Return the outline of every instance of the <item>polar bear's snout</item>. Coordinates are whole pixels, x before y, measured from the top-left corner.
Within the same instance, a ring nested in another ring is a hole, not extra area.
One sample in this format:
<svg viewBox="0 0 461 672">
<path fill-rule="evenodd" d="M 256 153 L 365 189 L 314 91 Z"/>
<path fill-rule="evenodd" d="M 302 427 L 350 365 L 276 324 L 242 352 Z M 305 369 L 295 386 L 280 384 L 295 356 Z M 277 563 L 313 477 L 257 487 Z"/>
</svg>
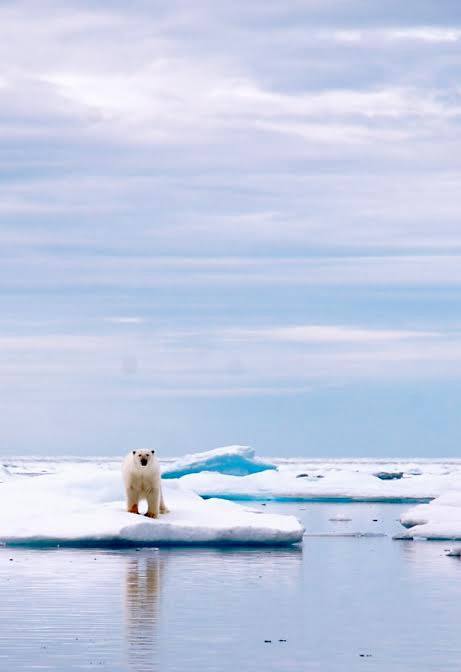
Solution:
<svg viewBox="0 0 461 672">
<path fill-rule="evenodd" d="M 133 451 L 133 455 L 135 460 L 136 461 L 143 467 L 147 466 L 155 452 L 154 450 L 150 451 Z"/>
</svg>

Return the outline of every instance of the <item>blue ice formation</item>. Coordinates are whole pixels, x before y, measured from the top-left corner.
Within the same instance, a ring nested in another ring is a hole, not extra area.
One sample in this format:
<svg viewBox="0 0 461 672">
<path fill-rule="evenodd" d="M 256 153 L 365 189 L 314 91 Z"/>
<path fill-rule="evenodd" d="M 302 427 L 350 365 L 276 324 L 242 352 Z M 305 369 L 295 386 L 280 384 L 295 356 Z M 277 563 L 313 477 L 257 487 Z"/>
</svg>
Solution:
<svg viewBox="0 0 461 672">
<path fill-rule="evenodd" d="M 188 455 L 179 459 L 173 463 L 165 466 L 162 471 L 162 478 L 167 479 L 172 479 L 179 478 L 186 475 L 207 471 L 237 476 L 244 476 L 268 470 L 276 470 L 276 466 L 270 462 L 266 462 L 256 457 L 254 449 L 246 446 L 233 445 L 199 453 Z"/>
</svg>

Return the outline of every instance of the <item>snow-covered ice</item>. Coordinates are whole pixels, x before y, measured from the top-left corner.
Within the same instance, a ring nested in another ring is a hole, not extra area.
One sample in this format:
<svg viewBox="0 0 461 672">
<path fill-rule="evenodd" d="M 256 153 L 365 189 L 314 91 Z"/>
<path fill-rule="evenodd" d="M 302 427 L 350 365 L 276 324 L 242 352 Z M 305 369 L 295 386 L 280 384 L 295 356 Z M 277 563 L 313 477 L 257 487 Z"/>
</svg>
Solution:
<svg viewBox="0 0 461 672">
<path fill-rule="evenodd" d="M 423 504 L 412 508 L 402 514 L 400 521 L 404 527 L 408 528 L 406 532 L 398 535 L 398 539 L 412 539 L 419 538 L 435 540 L 461 540 L 461 484 L 458 480 L 458 489 L 449 491 L 427 504 Z"/>
<path fill-rule="evenodd" d="M 454 557 L 461 557 L 461 546 L 457 546 L 450 550 L 447 554 L 447 556 Z"/>
<path fill-rule="evenodd" d="M 188 474 L 206 471 L 242 476 L 267 470 L 273 470 L 277 468 L 271 461 L 256 457 L 254 449 L 248 446 L 232 445 L 175 458 L 166 458 L 162 456 L 162 450 L 159 451 L 163 478 L 170 479 L 178 478 Z M 28 474 L 54 473 L 68 469 L 73 470 L 75 464 L 84 464 L 93 463 L 104 469 L 118 468 L 123 456 L 97 457 L 76 457 L 68 456 L 60 458 L 54 457 L 30 457 L 18 456 L 7 459 L 5 464 L 11 473 Z"/>
<path fill-rule="evenodd" d="M 179 478 L 182 485 L 205 497 L 220 497 L 237 501 L 251 500 L 310 501 L 338 500 L 345 501 L 393 501 L 397 502 L 428 501 L 438 496 L 461 481 L 461 461 L 425 460 L 410 461 L 400 460 L 368 460 L 364 459 L 328 460 L 272 459 L 266 463 L 276 468 L 243 473 L 243 469 L 237 473 L 225 468 L 225 460 L 232 462 L 232 447 L 195 455 L 190 461 L 195 467 L 187 473 L 176 467 L 169 471 L 169 475 Z M 252 450 L 247 456 L 256 463 L 260 462 Z M 214 452 L 216 458 L 208 459 Z M 181 465 L 181 461 L 174 463 Z"/>
<path fill-rule="evenodd" d="M 0 520 L 0 542 L 9 545 L 61 545 L 82 546 L 188 544 L 243 545 L 286 545 L 302 541 L 303 529 L 296 517 L 253 512 L 232 502 L 214 499 L 206 501 L 195 494 L 187 491 L 174 481 L 164 485 L 165 498 L 171 512 L 156 521 L 124 511 L 123 490 L 119 469 L 96 470 L 93 466 L 75 465 L 71 469 L 55 474 L 33 477 L 17 476 L 0 485 L 0 505 L 2 512 Z"/>
<path fill-rule="evenodd" d="M 232 500 L 288 500 L 323 501 L 328 500 L 351 501 L 384 501 L 409 502 L 428 501 L 456 487 L 461 487 L 461 460 L 440 460 L 330 459 L 291 459 L 273 458 L 262 460 L 256 457 L 253 449 L 242 446 L 230 446 L 177 459 L 162 459 L 162 451 L 159 450 L 163 476 L 171 482 L 177 481 L 182 485 L 205 497 L 220 497 Z M 76 468 L 91 465 L 101 471 L 111 470 L 119 472 L 122 456 L 116 457 L 68 458 L 34 458 L 16 457 L 3 461 L 11 476 L 28 474 L 65 473 L 70 477 Z M 382 478 L 385 474 L 391 475 L 399 474 L 400 478 Z"/>
<path fill-rule="evenodd" d="M 302 527 L 294 517 L 262 514 L 243 508 L 231 501 L 311 501 L 426 502 L 407 511 L 402 517 L 402 524 L 410 529 L 401 533 L 400 538 L 461 539 L 461 460 L 394 460 L 338 459 L 310 460 L 273 458 L 263 461 L 256 457 L 253 449 L 242 446 L 231 446 L 175 459 L 161 459 L 168 502 L 172 513 L 155 522 L 125 512 L 120 471 L 122 457 L 63 458 L 8 458 L 0 468 L 0 503 L 3 512 L 0 521 L 0 538 L 11 543 L 114 544 L 221 543 L 259 544 L 294 543 L 301 539 Z M 400 476 L 387 478 L 386 474 Z"/>
<path fill-rule="evenodd" d="M 436 473 L 424 473 L 420 475 L 408 475 L 398 479 L 383 480 L 372 473 L 349 468 L 325 466 L 316 472 L 312 471 L 306 476 L 299 477 L 298 470 L 287 469 L 280 466 L 279 470 L 262 472 L 241 477 L 209 472 L 202 472 L 185 476 L 178 480 L 183 486 L 205 497 L 221 497 L 233 500 L 323 501 L 327 500 L 356 501 L 395 501 L 399 502 L 429 500 L 437 496 L 447 488 L 460 481 L 460 472 L 444 474 Z"/>
<path fill-rule="evenodd" d="M 268 470 L 276 470 L 275 465 L 267 461 L 260 459 L 255 456 L 255 450 L 247 446 L 233 445 L 189 455 L 178 459 L 172 463 L 165 466 L 162 470 L 162 477 L 168 479 L 178 478 L 189 474 L 198 473 L 204 471 L 217 472 L 237 476 L 243 476 Z"/>
</svg>

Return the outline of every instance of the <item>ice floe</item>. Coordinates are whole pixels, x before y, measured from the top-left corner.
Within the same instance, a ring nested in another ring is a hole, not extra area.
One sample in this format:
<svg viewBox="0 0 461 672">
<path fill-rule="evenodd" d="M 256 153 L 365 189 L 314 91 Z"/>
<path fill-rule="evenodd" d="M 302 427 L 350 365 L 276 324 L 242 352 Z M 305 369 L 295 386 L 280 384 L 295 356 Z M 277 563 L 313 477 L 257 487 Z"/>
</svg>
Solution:
<svg viewBox="0 0 461 672">
<path fill-rule="evenodd" d="M 163 477 L 205 497 L 218 497 L 237 501 L 241 500 L 322 501 L 421 502 L 428 501 L 456 487 L 461 481 L 461 460 L 439 460 L 331 459 L 315 459 L 279 458 L 259 459 L 253 449 L 243 446 L 229 446 L 224 448 L 198 453 L 177 459 L 163 458 L 159 449 Z M 78 468 L 88 467 L 98 471 L 114 471 L 119 474 L 122 456 L 111 457 L 74 458 L 32 458 L 16 457 L 3 461 L 11 476 L 34 475 L 49 473 L 63 473 L 70 478 Z"/>
<path fill-rule="evenodd" d="M 178 478 L 189 474 L 198 473 L 203 471 L 216 472 L 237 476 L 243 476 L 268 470 L 276 470 L 275 465 L 267 461 L 260 459 L 255 456 L 255 450 L 247 446 L 233 445 L 189 455 L 178 459 L 171 464 L 167 464 L 162 470 L 162 477 L 168 479 Z"/>
<path fill-rule="evenodd" d="M 436 540 L 461 540 L 461 483 L 458 478 L 458 490 L 454 489 L 445 493 L 428 504 L 423 504 L 412 508 L 402 514 L 400 521 L 407 530 L 398 535 L 398 539 L 414 539 L 418 538 Z"/>
<path fill-rule="evenodd" d="M 0 542 L 7 545 L 31 545 L 92 546 L 202 544 L 225 545 L 286 545 L 302 541 L 303 529 L 296 517 L 254 512 L 232 502 L 214 499 L 205 501 L 195 494 L 184 490 L 175 480 L 164 485 L 165 497 L 171 512 L 155 520 L 128 513 L 124 510 L 123 491 L 119 470 L 100 470 L 90 466 L 74 465 L 73 470 L 49 475 L 30 477 L 20 476 L 0 484 L 0 505 L 2 512 L 0 520 Z"/>
<path fill-rule="evenodd" d="M 424 474 L 417 476 L 409 476 L 398 479 L 382 479 L 371 473 L 335 468 L 323 469 L 323 473 L 302 473 L 302 477 L 293 470 L 284 470 L 280 467 L 278 471 L 267 471 L 240 477 L 203 471 L 199 473 L 187 475 L 179 479 L 179 483 L 184 487 L 191 490 L 204 497 L 220 497 L 237 501 L 251 500 L 308 501 L 364 501 L 377 502 L 382 501 L 397 502 L 428 501 L 437 496 L 452 484 L 454 480 L 459 480 L 459 471 L 455 475 L 447 474 Z"/>
</svg>

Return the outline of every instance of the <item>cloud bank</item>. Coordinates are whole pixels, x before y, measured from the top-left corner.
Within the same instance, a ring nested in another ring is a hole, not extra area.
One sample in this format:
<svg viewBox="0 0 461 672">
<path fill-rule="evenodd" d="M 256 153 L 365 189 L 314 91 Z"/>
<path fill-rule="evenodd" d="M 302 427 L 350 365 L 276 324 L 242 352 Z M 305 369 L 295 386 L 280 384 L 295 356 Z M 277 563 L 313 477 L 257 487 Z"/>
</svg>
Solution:
<svg viewBox="0 0 461 672">
<path fill-rule="evenodd" d="M 0 256 L 0 372 L 5 385 L 0 401 L 10 418 L 34 416 L 38 433 L 64 399 L 75 404 L 74 423 L 93 416 L 83 400 L 115 399 L 134 408 L 154 398 L 253 398 L 296 395 L 330 386 L 451 383 L 460 379 L 459 290 L 461 284 L 460 183 L 461 94 L 458 63 L 461 44 L 461 11 L 457 2 L 388 2 L 372 7 L 361 2 L 294 0 L 288 3 L 157 2 L 69 2 L 51 1 L 3 3 L 0 9 Z M 4 430 L 4 445 L 14 436 L 14 424 Z M 43 416 L 34 415 L 38 398 Z"/>
</svg>

